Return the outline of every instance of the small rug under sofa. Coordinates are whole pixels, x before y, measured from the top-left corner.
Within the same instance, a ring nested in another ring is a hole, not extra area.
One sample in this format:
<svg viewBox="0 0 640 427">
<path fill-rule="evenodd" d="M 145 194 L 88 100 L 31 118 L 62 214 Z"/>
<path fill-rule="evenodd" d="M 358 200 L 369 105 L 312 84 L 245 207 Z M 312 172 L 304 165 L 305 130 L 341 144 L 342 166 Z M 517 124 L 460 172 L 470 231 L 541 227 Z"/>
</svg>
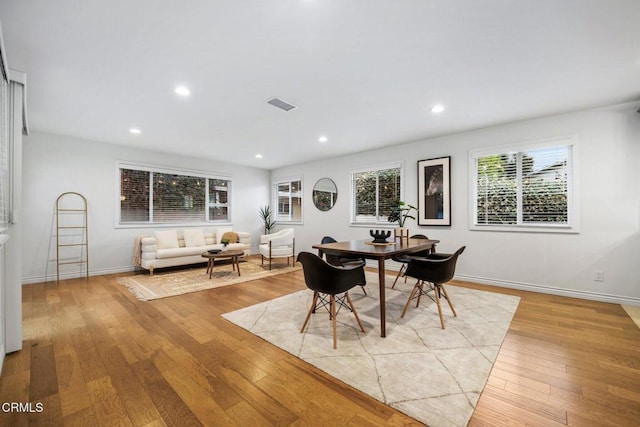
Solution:
<svg viewBox="0 0 640 427">
<path fill-rule="evenodd" d="M 295 267 L 285 262 L 273 262 L 271 272 L 266 262 L 262 266 L 260 258 L 247 258 L 240 262 L 240 277 L 234 269 L 230 261 L 216 261 L 210 280 L 205 266 L 195 268 L 191 267 L 177 270 L 173 269 L 166 271 L 156 270 L 153 277 L 146 272 L 118 279 L 118 283 L 124 286 L 140 300 L 146 301 L 226 286 L 255 280 L 298 270 L 302 268 L 300 264 L 296 263 Z"/>
</svg>

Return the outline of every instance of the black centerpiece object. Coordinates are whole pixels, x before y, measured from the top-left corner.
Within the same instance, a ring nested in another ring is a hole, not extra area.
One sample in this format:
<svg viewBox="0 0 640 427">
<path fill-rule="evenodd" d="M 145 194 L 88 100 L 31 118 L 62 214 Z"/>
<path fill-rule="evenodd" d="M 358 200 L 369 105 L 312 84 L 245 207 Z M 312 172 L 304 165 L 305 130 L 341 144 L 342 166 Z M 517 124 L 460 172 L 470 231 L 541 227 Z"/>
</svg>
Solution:
<svg viewBox="0 0 640 427">
<path fill-rule="evenodd" d="M 391 231 L 387 230 L 388 231 L 380 230 L 370 230 L 370 234 L 374 239 L 372 243 L 389 243 L 385 240 L 390 237 L 391 233 Z"/>
</svg>

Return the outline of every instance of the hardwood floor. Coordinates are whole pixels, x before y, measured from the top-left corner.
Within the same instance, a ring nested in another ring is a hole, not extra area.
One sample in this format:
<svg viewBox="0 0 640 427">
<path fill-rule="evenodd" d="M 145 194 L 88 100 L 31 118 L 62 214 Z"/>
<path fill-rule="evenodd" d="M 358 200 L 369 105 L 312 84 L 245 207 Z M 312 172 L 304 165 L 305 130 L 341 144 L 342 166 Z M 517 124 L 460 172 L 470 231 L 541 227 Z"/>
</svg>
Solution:
<svg viewBox="0 0 640 427">
<path fill-rule="evenodd" d="M 141 426 L 182 425 L 418 425 L 414 420 L 341 383 L 313 367 L 220 318 L 223 313 L 306 288 L 301 271 L 241 284 L 149 302 L 139 302 L 115 281 L 121 274 L 23 286 L 24 349 L 7 356 L 0 381 L 0 402 L 42 402 L 43 412 L 0 412 L 1 426 L 50 425 L 130 425 Z M 474 426 L 548 426 L 565 425 L 588 426 L 638 426 L 640 422 L 640 330 L 621 307 L 617 305 L 455 282 L 460 286 L 518 295 L 522 299 L 470 424 Z"/>
</svg>

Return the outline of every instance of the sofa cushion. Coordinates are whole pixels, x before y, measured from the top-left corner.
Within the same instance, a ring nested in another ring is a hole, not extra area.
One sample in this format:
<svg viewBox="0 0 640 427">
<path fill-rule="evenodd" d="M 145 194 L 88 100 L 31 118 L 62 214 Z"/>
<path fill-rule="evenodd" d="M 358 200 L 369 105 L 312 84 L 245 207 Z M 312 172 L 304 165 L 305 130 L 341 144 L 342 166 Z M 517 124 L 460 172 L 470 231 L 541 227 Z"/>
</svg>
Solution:
<svg viewBox="0 0 640 427">
<path fill-rule="evenodd" d="M 206 245 L 212 245 L 216 243 L 216 234 L 215 232 L 205 231 L 204 234 L 205 241 Z"/>
<path fill-rule="evenodd" d="M 162 249 L 158 249 L 157 254 L 157 259 L 175 258 L 191 256 L 196 255 L 200 255 L 207 250 L 207 246 L 203 247 L 194 247 L 176 248 Z M 207 261 L 203 259 L 203 262 Z"/>
<path fill-rule="evenodd" d="M 160 231 L 155 231 L 155 236 L 157 241 L 157 245 L 158 249 L 165 249 L 178 248 L 179 246 L 177 232 L 176 230 L 162 230 Z"/>
<path fill-rule="evenodd" d="M 228 231 L 223 234 L 220 242 L 218 243 L 222 243 L 222 240 L 226 238 L 227 239 L 229 239 L 229 243 L 237 243 L 239 242 L 239 238 L 237 233 L 232 231 Z"/>
<path fill-rule="evenodd" d="M 186 247 L 196 247 L 205 246 L 205 240 L 203 231 L 200 229 L 193 229 L 189 228 L 183 230 L 183 234 Z"/>
</svg>

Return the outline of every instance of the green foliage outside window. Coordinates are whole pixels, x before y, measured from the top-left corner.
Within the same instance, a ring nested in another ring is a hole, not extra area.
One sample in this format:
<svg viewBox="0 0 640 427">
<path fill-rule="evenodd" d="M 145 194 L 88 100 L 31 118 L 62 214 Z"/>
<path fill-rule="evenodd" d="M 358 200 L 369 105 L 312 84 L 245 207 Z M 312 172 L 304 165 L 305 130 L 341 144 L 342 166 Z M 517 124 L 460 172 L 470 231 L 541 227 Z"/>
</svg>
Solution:
<svg viewBox="0 0 640 427">
<path fill-rule="evenodd" d="M 356 222 L 368 222 L 385 221 L 392 213 L 395 206 L 400 198 L 400 168 L 384 169 L 353 173 L 354 197 L 354 209 Z"/>
<path fill-rule="evenodd" d="M 120 224 L 137 223 L 187 223 L 211 221 L 229 221 L 229 180 L 210 178 L 185 174 L 179 174 L 124 168 L 120 168 Z"/>
<path fill-rule="evenodd" d="M 507 225 L 534 223 L 568 224 L 568 198 L 567 159 L 550 164 L 542 169 L 534 170 L 535 156 L 524 153 L 517 157 L 514 153 L 481 157 L 477 159 L 476 183 L 477 187 L 476 197 L 477 211 L 476 224 Z M 518 161 L 521 168 L 521 179 L 518 179 Z M 520 220 L 518 205 L 520 201 Z"/>
</svg>

